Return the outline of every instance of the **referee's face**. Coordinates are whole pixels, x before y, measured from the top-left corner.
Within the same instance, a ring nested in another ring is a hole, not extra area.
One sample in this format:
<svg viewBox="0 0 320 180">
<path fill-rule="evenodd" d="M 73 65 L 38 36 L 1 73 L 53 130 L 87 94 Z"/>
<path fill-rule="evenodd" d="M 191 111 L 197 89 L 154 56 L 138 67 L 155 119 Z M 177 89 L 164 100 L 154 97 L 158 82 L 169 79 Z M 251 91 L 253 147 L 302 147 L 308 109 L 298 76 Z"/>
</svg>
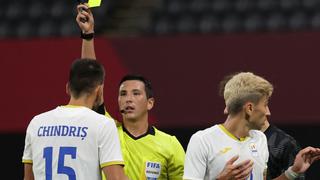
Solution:
<svg viewBox="0 0 320 180">
<path fill-rule="evenodd" d="M 125 120 L 134 120 L 136 121 L 142 119 L 147 118 L 148 110 L 150 110 L 153 106 L 153 98 L 147 99 L 144 83 L 138 80 L 128 80 L 123 82 L 120 86 L 119 91 L 118 102 L 120 110 L 123 116 L 124 121 Z"/>
</svg>

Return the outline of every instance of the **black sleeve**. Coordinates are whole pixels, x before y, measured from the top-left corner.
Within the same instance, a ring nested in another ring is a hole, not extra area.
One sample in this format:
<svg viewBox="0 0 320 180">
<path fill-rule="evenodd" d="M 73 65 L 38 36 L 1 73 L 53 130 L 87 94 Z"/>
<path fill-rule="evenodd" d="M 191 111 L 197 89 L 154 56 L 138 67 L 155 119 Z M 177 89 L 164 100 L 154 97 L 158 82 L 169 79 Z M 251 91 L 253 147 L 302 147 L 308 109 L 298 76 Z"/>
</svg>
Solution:
<svg viewBox="0 0 320 180">
<path fill-rule="evenodd" d="M 281 163 L 284 171 L 289 167 L 293 165 L 295 158 L 298 153 L 301 149 L 300 145 L 298 144 L 296 140 L 292 139 L 287 143 L 287 144 L 283 154 L 284 155 Z M 305 175 L 303 174 L 296 180 L 303 180 L 305 179 Z"/>
<path fill-rule="evenodd" d="M 105 106 L 103 102 L 95 111 L 100 114 L 105 115 Z"/>
</svg>

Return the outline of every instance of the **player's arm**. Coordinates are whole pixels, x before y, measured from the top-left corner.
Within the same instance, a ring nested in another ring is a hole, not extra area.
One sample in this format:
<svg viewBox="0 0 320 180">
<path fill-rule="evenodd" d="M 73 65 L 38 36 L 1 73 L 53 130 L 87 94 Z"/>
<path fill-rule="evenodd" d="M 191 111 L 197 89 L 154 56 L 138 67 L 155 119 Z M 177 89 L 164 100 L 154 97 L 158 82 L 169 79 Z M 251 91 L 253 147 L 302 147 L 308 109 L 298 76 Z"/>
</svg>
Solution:
<svg viewBox="0 0 320 180">
<path fill-rule="evenodd" d="M 291 138 L 285 146 L 282 162 L 286 163 L 285 165 L 284 163 L 283 171 L 284 171 L 290 167 L 290 166 L 294 164 L 294 161 L 296 156 L 299 152 L 301 149 L 301 148 L 298 144 L 296 140 L 291 140 Z M 298 180 L 304 180 L 305 178 L 304 173 L 300 173 L 302 174 L 299 174 L 299 178 L 296 179 Z"/>
<path fill-rule="evenodd" d="M 83 36 L 81 37 L 89 36 L 94 34 L 94 20 L 92 12 L 86 4 L 79 4 L 77 7 L 77 11 L 78 13 L 76 19 L 77 23 L 81 30 Z M 92 35 L 92 38 L 83 39 L 82 42 L 81 58 L 96 59 L 95 51 L 94 46 L 94 39 Z"/>
<path fill-rule="evenodd" d="M 101 127 L 99 134 L 99 141 L 98 139 L 99 147 L 99 158 L 101 163 L 100 166 L 102 169 L 108 180 L 113 179 L 128 179 L 125 175 L 123 165 L 124 167 L 124 163 L 122 155 L 119 137 L 115 122 L 110 119 L 105 118 Z"/>
<path fill-rule="evenodd" d="M 206 171 L 207 165 L 206 158 L 208 154 L 208 150 L 201 138 L 196 134 L 194 134 L 190 139 L 186 152 L 185 160 L 184 165 L 184 172 L 183 179 L 186 180 L 200 179 L 204 179 Z"/>
<path fill-rule="evenodd" d="M 299 174 L 304 173 L 305 173 L 312 164 L 314 162 L 320 159 L 320 148 L 308 147 L 303 149 L 296 155 L 295 159 L 294 164 L 286 170 L 283 174 L 273 180 L 293 180 L 299 177 Z"/>
<path fill-rule="evenodd" d="M 31 120 L 26 131 L 25 142 L 24 150 L 23 153 L 22 162 L 24 165 L 24 180 L 34 180 L 34 176 L 32 166 L 33 168 L 32 151 L 32 147 L 31 132 L 34 132 L 33 125 L 33 120 Z"/>
<path fill-rule="evenodd" d="M 128 180 L 128 179 L 124 173 L 123 166 L 121 165 L 109 165 L 111 166 L 107 166 L 102 169 L 104 173 L 108 178 L 108 180 Z"/>
<path fill-rule="evenodd" d="M 24 166 L 24 180 L 34 180 L 34 175 L 32 169 L 32 164 L 30 163 L 25 163 Z"/>
</svg>

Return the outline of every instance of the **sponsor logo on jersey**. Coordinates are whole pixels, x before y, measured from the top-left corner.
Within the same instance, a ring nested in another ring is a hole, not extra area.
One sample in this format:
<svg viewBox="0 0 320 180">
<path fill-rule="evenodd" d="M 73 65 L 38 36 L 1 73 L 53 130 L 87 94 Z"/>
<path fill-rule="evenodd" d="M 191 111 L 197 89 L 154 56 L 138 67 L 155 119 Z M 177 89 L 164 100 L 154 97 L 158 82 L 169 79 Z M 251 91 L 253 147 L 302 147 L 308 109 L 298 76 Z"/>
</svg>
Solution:
<svg viewBox="0 0 320 180">
<path fill-rule="evenodd" d="M 256 144 L 254 143 L 250 143 L 249 146 L 250 151 L 253 157 L 254 155 L 254 157 L 258 156 L 258 151 L 256 147 Z"/>
<path fill-rule="evenodd" d="M 233 148 L 229 147 L 226 147 L 224 148 L 219 151 L 221 153 L 219 154 L 224 154 L 231 150 Z"/>
<path fill-rule="evenodd" d="M 156 162 L 152 162 L 148 161 L 146 163 L 145 173 L 147 180 L 155 180 L 160 176 L 161 170 L 161 163 Z"/>
</svg>

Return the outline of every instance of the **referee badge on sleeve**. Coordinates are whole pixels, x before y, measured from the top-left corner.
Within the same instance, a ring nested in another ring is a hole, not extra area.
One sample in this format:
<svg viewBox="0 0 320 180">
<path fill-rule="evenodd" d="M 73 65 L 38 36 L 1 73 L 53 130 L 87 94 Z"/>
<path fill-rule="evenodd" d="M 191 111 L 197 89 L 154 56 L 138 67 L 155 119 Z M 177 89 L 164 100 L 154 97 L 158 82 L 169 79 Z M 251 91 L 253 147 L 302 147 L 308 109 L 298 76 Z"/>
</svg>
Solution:
<svg viewBox="0 0 320 180">
<path fill-rule="evenodd" d="M 146 161 L 146 167 L 145 171 L 146 179 L 149 180 L 155 180 L 160 176 L 161 172 L 161 163 L 155 162 Z"/>
</svg>

